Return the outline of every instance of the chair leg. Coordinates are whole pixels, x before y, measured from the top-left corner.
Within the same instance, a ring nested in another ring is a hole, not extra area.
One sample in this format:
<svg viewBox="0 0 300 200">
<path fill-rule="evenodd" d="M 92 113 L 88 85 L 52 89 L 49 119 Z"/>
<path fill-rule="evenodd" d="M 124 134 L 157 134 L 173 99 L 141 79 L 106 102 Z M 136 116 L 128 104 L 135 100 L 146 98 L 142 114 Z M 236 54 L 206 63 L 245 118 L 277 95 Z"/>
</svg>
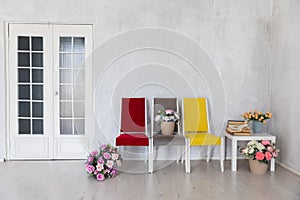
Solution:
<svg viewBox="0 0 300 200">
<path fill-rule="evenodd" d="M 210 156 L 211 150 L 210 146 L 207 146 L 207 157 L 206 162 L 209 162 L 210 160 Z"/>
<path fill-rule="evenodd" d="M 191 169 L 190 171 L 190 143 L 189 138 L 186 138 L 185 151 L 185 163 L 186 173 L 190 173 Z"/>
<path fill-rule="evenodd" d="M 185 148 L 186 147 L 181 146 L 180 148 L 181 152 L 181 162 L 183 165 L 185 158 L 185 150 L 184 152 Z"/>
<path fill-rule="evenodd" d="M 148 151 L 149 157 L 149 164 L 148 162 L 149 169 L 149 173 L 153 173 L 153 139 L 150 139 L 148 148 L 149 152 Z"/>
<path fill-rule="evenodd" d="M 177 146 L 177 158 L 176 162 L 179 163 L 181 160 L 181 146 Z"/>
<path fill-rule="evenodd" d="M 224 172 L 224 164 L 225 150 L 225 146 L 224 137 L 221 137 L 220 153 L 220 163 L 221 171 Z"/>
</svg>

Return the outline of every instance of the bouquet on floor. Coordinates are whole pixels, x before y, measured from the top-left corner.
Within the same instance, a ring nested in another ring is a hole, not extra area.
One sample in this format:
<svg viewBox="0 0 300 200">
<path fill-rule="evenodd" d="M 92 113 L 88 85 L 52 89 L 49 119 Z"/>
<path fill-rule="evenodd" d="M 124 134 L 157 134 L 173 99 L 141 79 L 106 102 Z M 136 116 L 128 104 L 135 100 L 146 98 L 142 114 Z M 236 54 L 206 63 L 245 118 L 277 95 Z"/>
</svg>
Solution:
<svg viewBox="0 0 300 200">
<path fill-rule="evenodd" d="M 276 148 L 276 144 L 274 143 L 272 143 L 268 140 L 264 140 L 258 141 L 255 140 L 248 142 L 247 147 L 241 149 L 241 152 L 246 158 L 256 160 L 263 163 L 268 164 L 271 159 L 274 158 L 274 159 L 278 156 L 279 152 L 279 149 Z"/>
<path fill-rule="evenodd" d="M 121 166 L 122 160 L 120 153 L 119 153 L 117 148 L 114 147 L 109 144 L 102 144 L 99 149 L 92 151 L 89 155 L 85 164 L 86 169 L 87 173 L 96 178 L 97 180 L 102 181 L 108 178 L 110 178 L 115 177 L 118 173 L 117 168 Z"/>
</svg>

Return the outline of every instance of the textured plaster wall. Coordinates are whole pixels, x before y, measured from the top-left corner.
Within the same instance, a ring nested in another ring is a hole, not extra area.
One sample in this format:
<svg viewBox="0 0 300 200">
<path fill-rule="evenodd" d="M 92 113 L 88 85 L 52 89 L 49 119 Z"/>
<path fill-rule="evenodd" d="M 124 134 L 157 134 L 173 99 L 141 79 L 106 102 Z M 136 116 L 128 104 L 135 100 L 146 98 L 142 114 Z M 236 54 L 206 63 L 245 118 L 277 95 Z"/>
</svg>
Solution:
<svg viewBox="0 0 300 200">
<path fill-rule="evenodd" d="M 299 172 L 300 172 L 300 161 L 299 157 L 300 147 L 300 128 L 298 124 L 300 108 L 299 104 L 300 96 L 300 92 L 299 88 L 300 82 L 300 65 L 299 67 L 300 59 L 300 21 L 297 19 L 300 19 L 300 1 L 294 0 L 282 0 L 278 1 L 274 1 L 274 6 L 272 36 L 272 49 L 271 80 L 271 109 L 274 113 L 274 117 L 271 129 L 278 138 L 278 142 L 281 150 L 279 160 L 283 163 Z"/>
<path fill-rule="evenodd" d="M 23 22 L 94 23 L 94 42 L 96 47 L 114 35 L 124 31 L 145 27 L 155 27 L 171 29 L 182 33 L 191 38 L 201 45 L 213 62 L 223 79 L 226 97 L 226 103 L 227 119 L 239 118 L 243 111 L 252 109 L 269 110 L 270 106 L 269 97 L 270 55 L 271 44 L 270 39 L 271 17 L 271 1 L 252 0 L 244 1 L 229 0 L 225 1 L 220 0 L 204 1 L 191 0 L 185 1 L 161 0 L 133 0 L 125 1 L 121 0 L 111 1 L 79 1 L 69 0 L 59 1 L 31 0 L 24 2 L 11 0 L 9 1 L 1 1 L 0 12 L 0 20 L 2 24 L 0 28 L 0 91 L 0 146 L 0 158 L 4 158 L 5 148 L 4 149 L 6 132 L 5 127 L 6 122 L 5 115 L 5 74 L 4 57 L 5 53 L 4 42 L 4 21 Z M 197 151 L 192 153 L 192 157 L 198 157 Z M 113 131 L 116 127 L 112 124 L 108 124 Z M 141 91 L 140 95 L 146 93 Z"/>
</svg>

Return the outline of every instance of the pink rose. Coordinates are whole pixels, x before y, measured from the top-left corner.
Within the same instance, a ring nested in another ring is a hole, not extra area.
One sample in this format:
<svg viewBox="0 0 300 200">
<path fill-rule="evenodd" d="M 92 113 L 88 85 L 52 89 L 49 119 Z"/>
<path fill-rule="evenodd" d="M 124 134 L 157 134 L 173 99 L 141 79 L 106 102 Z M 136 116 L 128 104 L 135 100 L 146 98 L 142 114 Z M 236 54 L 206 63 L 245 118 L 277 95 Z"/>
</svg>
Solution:
<svg viewBox="0 0 300 200">
<path fill-rule="evenodd" d="M 117 160 L 119 158 L 119 154 L 115 153 L 113 153 L 112 156 L 112 160 Z"/>
<path fill-rule="evenodd" d="M 87 160 L 90 164 L 94 159 L 94 157 L 92 156 L 90 158 L 89 156 Z"/>
<path fill-rule="evenodd" d="M 264 159 L 264 154 L 262 152 L 258 152 L 255 154 L 255 158 L 260 161 Z"/>
<path fill-rule="evenodd" d="M 98 151 L 96 150 L 94 151 L 92 151 L 91 154 L 92 156 L 96 156 L 98 153 Z"/>
<path fill-rule="evenodd" d="M 266 160 L 269 160 L 267 161 L 271 160 L 272 156 L 272 154 L 271 153 L 267 151 L 265 154 Z"/>
<path fill-rule="evenodd" d="M 90 173 L 94 172 L 95 168 L 94 166 L 90 165 L 89 164 L 86 168 L 87 172 Z"/>
<path fill-rule="evenodd" d="M 95 176 L 98 172 L 96 169 L 94 172 Z"/>
<path fill-rule="evenodd" d="M 165 110 L 165 113 L 168 114 L 172 114 L 174 112 L 172 111 L 174 110 L 169 109 Z"/>
<path fill-rule="evenodd" d="M 111 172 L 111 173 L 114 178 L 117 174 L 117 170 L 113 169 Z"/>
<path fill-rule="evenodd" d="M 270 145 L 270 141 L 268 140 L 263 140 L 260 142 L 264 145 Z"/>
<path fill-rule="evenodd" d="M 273 151 L 273 156 L 275 159 L 278 155 L 278 152 L 276 151 L 274 153 Z"/>
<path fill-rule="evenodd" d="M 98 161 L 99 164 L 104 164 L 104 160 L 101 158 L 99 158 Z"/>
<path fill-rule="evenodd" d="M 102 144 L 101 147 L 103 149 L 104 149 L 108 146 L 106 144 Z"/>
<path fill-rule="evenodd" d="M 111 157 L 111 155 L 109 153 L 105 152 L 104 154 L 103 152 L 103 157 L 106 159 L 110 159 Z"/>
<path fill-rule="evenodd" d="M 273 147 L 272 146 L 268 146 L 267 149 L 269 152 L 273 152 Z"/>
<path fill-rule="evenodd" d="M 108 160 L 106 164 L 106 165 L 108 168 L 112 168 L 114 163 L 112 160 Z"/>
<path fill-rule="evenodd" d="M 97 180 L 102 181 L 103 181 L 105 177 L 104 176 L 104 175 L 100 173 L 98 174 L 97 174 L 96 178 L 97 176 Z"/>
</svg>

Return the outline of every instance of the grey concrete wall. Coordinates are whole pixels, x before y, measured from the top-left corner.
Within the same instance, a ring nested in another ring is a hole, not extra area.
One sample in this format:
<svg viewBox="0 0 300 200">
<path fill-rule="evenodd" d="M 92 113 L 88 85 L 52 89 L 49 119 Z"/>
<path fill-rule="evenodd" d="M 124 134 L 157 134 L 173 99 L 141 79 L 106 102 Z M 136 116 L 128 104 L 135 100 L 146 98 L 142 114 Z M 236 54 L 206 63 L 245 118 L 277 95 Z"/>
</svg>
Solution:
<svg viewBox="0 0 300 200">
<path fill-rule="evenodd" d="M 270 54 L 271 0 L 265 1 L 258 0 L 238 1 L 231 0 L 206 1 L 190 0 L 186 1 L 176 0 L 143 0 L 133 0 L 125 1 L 121 0 L 111 1 L 96 0 L 92 1 L 81 1 L 67 0 L 61 1 L 29 0 L 25 2 L 14 0 L 7 1 L 1 0 L 0 19 L 2 23 L 0 27 L 0 91 L 0 117 L 0 158 L 4 157 L 5 132 L 5 92 L 4 39 L 4 21 L 19 22 L 43 22 L 76 23 L 94 23 L 95 33 L 95 43 L 96 47 L 112 36 L 121 32 L 144 27 L 154 27 L 171 29 L 181 33 L 200 44 L 215 65 L 224 83 L 224 89 L 226 96 L 226 114 L 225 119 L 239 118 L 242 112 L 250 109 L 269 110 L 270 106 L 269 97 L 269 81 Z M 108 129 L 115 130 L 115 124 L 108 123 Z M 168 91 L 161 90 L 160 96 L 169 95 Z M 138 94 L 145 94 L 145 90 L 151 90 L 151 86 Z M 192 157 L 198 157 L 197 151 L 192 153 Z M 188 80 L 193 77 L 186 76 Z"/>
<path fill-rule="evenodd" d="M 271 109 L 274 114 L 274 118 L 272 121 L 272 131 L 278 137 L 278 141 L 281 150 L 279 160 L 286 165 L 300 172 L 300 161 L 299 157 L 300 147 L 300 128 L 298 125 L 298 114 L 300 110 L 299 102 L 300 98 L 300 92 L 299 88 L 300 82 L 300 65 L 299 67 L 300 59 L 300 19 L 300 1 L 296 0 L 280 0 L 278 1 L 274 1 L 274 7 L 272 35 L 272 49 L 271 80 Z"/>
</svg>

